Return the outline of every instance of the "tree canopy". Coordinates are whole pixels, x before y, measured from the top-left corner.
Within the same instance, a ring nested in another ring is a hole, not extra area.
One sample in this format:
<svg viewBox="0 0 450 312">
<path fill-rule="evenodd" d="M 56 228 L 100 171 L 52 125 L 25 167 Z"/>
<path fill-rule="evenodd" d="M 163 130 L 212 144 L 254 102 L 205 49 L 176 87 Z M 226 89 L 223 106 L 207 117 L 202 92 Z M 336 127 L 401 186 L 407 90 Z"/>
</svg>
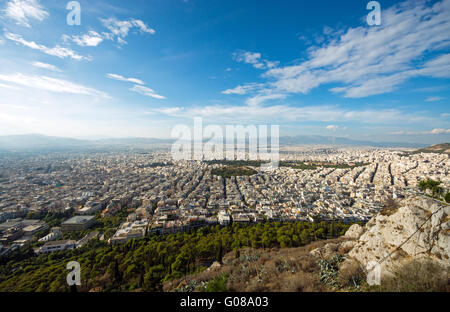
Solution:
<svg viewBox="0 0 450 312">
<path fill-rule="evenodd" d="M 237 225 L 222 227 L 217 226 L 201 228 L 195 231 L 161 236 L 153 235 L 121 245 L 110 246 L 106 242 L 95 240 L 78 249 L 34 256 L 29 253 L 17 259 L 2 259 L 3 263 L 0 267 L 0 291 L 70 291 L 66 281 L 67 270 L 65 265 L 70 261 L 78 261 L 81 266 L 81 276 L 82 284 L 78 289 L 83 292 L 96 287 L 105 291 L 132 291 L 138 289 L 149 291 L 161 291 L 163 281 L 180 277 L 203 270 L 211 260 L 220 260 L 226 253 L 243 247 L 264 248 L 281 248 L 298 247 L 319 239 L 333 238 L 344 234 L 350 225 L 337 222 L 333 223 L 322 222 L 318 223 L 299 222 L 287 223 L 272 223 L 268 222 L 249 226 Z M 218 285 L 223 281 L 217 281 Z"/>
</svg>

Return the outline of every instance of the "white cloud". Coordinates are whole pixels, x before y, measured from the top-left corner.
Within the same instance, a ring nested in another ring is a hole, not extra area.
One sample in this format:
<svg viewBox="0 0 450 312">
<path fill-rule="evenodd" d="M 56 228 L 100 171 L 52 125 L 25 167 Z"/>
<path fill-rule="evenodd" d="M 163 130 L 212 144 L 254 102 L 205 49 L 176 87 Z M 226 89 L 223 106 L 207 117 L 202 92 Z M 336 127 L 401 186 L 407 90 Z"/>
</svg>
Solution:
<svg viewBox="0 0 450 312">
<path fill-rule="evenodd" d="M 284 93 L 278 92 L 273 92 L 273 90 L 267 88 L 267 84 L 251 83 L 252 84 L 240 85 L 234 88 L 222 91 L 222 93 L 227 95 L 231 94 L 242 95 L 250 93 L 254 93 L 251 97 L 246 100 L 246 104 L 253 106 L 259 105 L 267 101 L 272 100 L 281 100 L 286 98 L 288 96 Z"/>
<path fill-rule="evenodd" d="M 437 96 L 433 96 L 429 97 L 424 101 L 428 102 L 432 102 L 439 101 L 443 99 L 444 99 L 444 98 Z"/>
<path fill-rule="evenodd" d="M 18 87 L 2 84 L 0 82 L 0 88 L 3 88 L 15 90 L 19 90 L 19 89 Z"/>
<path fill-rule="evenodd" d="M 399 131 L 390 132 L 389 134 L 394 135 L 404 135 L 405 133 L 405 131 L 401 130 Z"/>
<path fill-rule="evenodd" d="M 221 92 L 224 94 L 236 94 L 241 95 L 246 94 L 247 90 L 249 89 L 244 86 L 240 86 L 240 85 L 234 88 L 230 89 L 228 89 Z"/>
<path fill-rule="evenodd" d="M 252 97 L 246 100 L 246 103 L 250 106 L 256 106 L 261 104 L 264 102 L 270 100 L 283 99 L 287 98 L 285 94 L 259 94 L 257 95 Z"/>
<path fill-rule="evenodd" d="M 243 95 L 248 93 L 249 92 L 259 88 L 263 87 L 263 84 L 259 84 L 253 83 L 255 84 L 247 84 L 242 86 L 240 85 L 234 88 L 228 89 L 221 92 L 224 94 L 234 94 Z"/>
<path fill-rule="evenodd" d="M 443 91 L 449 88 L 450 87 L 445 85 L 442 85 L 438 86 L 434 86 L 430 87 L 418 88 L 414 89 L 414 91 L 419 92 L 436 92 Z"/>
<path fill-rule="evenodd" d="M 101 35 L 96 32 L 91 30 L 87 34 L 81 35 L 73 35 L 72 37 L 65 35 L 64 34 L 63 38 L 66 42 L 69 39 L 75 43 L 80 46 L 84 46 L 95 47 L 99 45 L 104 39 Z"/>
<path fill-rule="evenodd" d="M 111 33 L 102 33 L 106 39 L 112 40 L 116 37 L 119 44 L 126 44 L 126 41 L 122 39 L 128 36 L 130 30 L 135 28 L 142 33 L 155 34 L 155 30 L 147 26 L 143 21 L 135 19 L 123 20 L 119 20 L 113 17 L 106 19 L 100 19 L 102 23 Z"/>
<path fill-rule="evenodd" d="M 120 45 L 126 45 L 127 43 L 127 41 L 123 40 L 123 39 L 119 37 L 118 36 L 117 41 Z"/>
<path fill-rule="evenodd" d="M 265 60 L 266 67 L 269 69 L 273 68 L 279 65 L 279 62 L 277 61 L 271 61 Z"/>
<path fill-rule="evenodd" d="M 134 85 L 130 90 L 141 94 L 147 96 L 152 97 L 158 99 L 165 99 L 165 97 L 157 94 L 154 90 L 144 86 L 140 85 Z"/>
<path fill-rule="evenodd" d="M 336 131 L 339 129 L 339 126 L 335 125 L 330 125 L 326 126 L 326 128 L 327 130 Z"/>
<path fill-rule="evenodd" d="M 442 113 L 441 116 L 443 118 L 445 118 L 450 117 L 450 113 Z"/>
<path fill-rule="evenodd" d="M 183 110 L 184 109 L 179 107 L 176 107 L 172 108 L 157 109 L 154 111 L 167 115 L 171 115 L 182 112 Z"/>
<path fill-rule="evenodd" d="M 133 28 L 138 30 L 139 32 L 144 33 L 155 34 L 155 30 L 147 26 L 143 21 L 135 19 L 124 20 L 122 21 L 112 17 L 107 19 L 100 19 L 104 27 L 105 27 L 111 32 L 102 32 L 101 34 L 91 29 L 88 33 L 81 35 L 73 35 L 71 36 L 63 34 L 62 39 L 66 42 L 71 41 L 80 46 L 96 47 L 105 40 L 116 40 L 119 45 L 119 47 L 128 43 L 124 40 L 128 35 Z"/>
<path fill-rule="evenodd" d="M 278 62 L 274 62 L 262 59 L 261 58 L 261 54 L 259 53 L 244 51 L 240 51 L 233 54 L 233 58 L 238 62 L 242 62 L 253 65 L 253 67 L 257 68 L 258 69 L 270 69 L 275 67 L 280 63 Z"/>
<path fill-rule="evenodd" d="M 32 63 L 33 66 L 44 69 L 59 72 L 61 72 L 61 70 L 55 66 L 50 64 L 45 63 L 36 61 Z"/>
<path fill-rule="evenodd" d="M 327 128 L 325 129 L 333 131 L 342 130 L 347 130 L 347 127 L 343 126 L 343 127 L 336 125 L 329 125 L 325 127 Z"/>
<path fill-rule="evenodd" d="M 450 133 L 450 129 L 433 129 L 431 132 L 431 134 L 443 134 Z"/>
<path fill-rule="evenodd" d="M 112 79 L 116 80 L 129 82 L 137 84 L 143 85 L 146 83 L 141 80 L 136 78 L 126 78 L 120 75 L 116 74 L 107 74 L 106 77 Z"/>
<path fill-rule="evenodd" d="M 87 87 L 64 80 L 54 78 L 46 76 L 32 76 L 26 75 L 19 73 L 14 73 L 16 74 L 6 75 L 0 74 L 0 81 L 2 81 L 37 89 L 53 92 L 60 93 L 66 93 L 73 94 L 86 95 L 105 98 L 106 99 L 111 98 L 105 93 L 92 88 Z"/>
<path fill-rule="evenodd" d="M 227 105 L 215 105 L 213 106 L 179 108 L 175 111 L 167 110 L 163 109 L 158 111 L 172 117 L 187 118 L 201 117 L 219 122 L 219 121 L 232 122 L 267 122 L 268 119 L 272 122 L 293 122 L 297 123 L 306 122 L 325 122 L 329 123 L 348 122 L 355 122 L 371 124 L 386 124 L 390 123 L 403 124 L 409 124 L 417 122 L 435 122 L 434 119 L 421 115 L 416 115 L 403 111 L 394 109 L 374 110 L 369 109 L 363 110 L 353 110 L 342 108 L 335 106 L 312 106 L 296 107 L 285 105 L 262 106 L 254 105 L 237 106 Z M 344 126 L 342 130 L 347 129 Z"/>
<path fill-rule="evenodd" d="M 295 65 L 273 68 L 264 73 L 263 77 L 267 78 L 274 93 L 299 93 L 306 94 L 311 90 L 325 84 L 341 84 L 329 90 L 350 98 L 360 98 L 394 91 L 398 86 L 410 78 L 422 76 L 444 78 L 450 78 L 450 54 L 438 54 L 450 46 L 450 0 L 444 0 L 434 3 L 427 1 L 408 1 L 392 6 L 382 12 L 383 20 L 382 25 L 377 27 L 363 26 L 338 30 L 334 32 L 328 28 L 324 31 L 326 38 L 325 42 L 320 46 L 313 46 L 308 49 L 308 56 L 306 60 Z M 236 60 L 255 65 L 261 68 L 265 66 L 261 59 L 261 53 L 244 52 L 237 55 Z M 430 51 L 435 58 L 424 62 L 425 56 Z"/>
<path fill-rule="evenodd" d="M 111 79 L 128 82 L 134 83 L 135 85 L 131 88 L 129 90 L 140 94 L 158 99 L 165 99 L 165 97 L 156 93 L 156 91 L 150 88 L 143 86 L 145 82 L 139 79 L 135 78 L 127 78 L 117 74 L 111 74 L 111 73 L 106 75 L 106 77 Z"/>
<path fill-rule="evenodd" d="M 250 64 L 255 64 L 259 63 L 260 57 L 261 59 L 261 55 L 260 53 L 256 53 L 245 51 L 242 52 L 237 54 L 236 53 L 235 57 L 238 62 L 244 62 Z"/>
<path fill-rule="evenodd" d="M 450 133 L 450 129 L 447 129 L 437 128 L 430 131 L 405 131 L 401 130 L 401 131 L 392 132 L 389 134 L 396 135 L 427 135 L 444 134 L 448 134 Z"/>
<path fill-rule="evenodd" d="M 155 30 L 149 27 L 142 21 L 137 19 L 119 20 L 113 17 L 106 19 L 100 19 L 104 27 L 106 27 L 110 32 L 103 32 L 100 34 L 92 30 L 86 34 L 77 36 L 73 36 L 63 35 L 63 39 L 66 41 L 70 40 L 81 46 L 98 46 L 102 41 L 107 40 L 115 41 L 119 44 L 119 48 L 123 45 L 127 45 L 127 41 L 123 40 L 129 35 L 130 30 L 135 29 L 142 33 L 155 34 Z"/>
<path fill-rule="evenodd" d="M 35 50 L 38 50 L 46 54 L 54 56 L 61 58 L 66 58 L 68 57 L 77 60 L 84 60 L 82 59 L 88 60 L 89 58 L 80 55 L 71 49 L 58 46 L 58 45 L 52 48 L 49 48 L 44 45 L 38 44 L 33 41 L 27 41 L 22 38 L 22 36 L 16 34 L 10 33 L 5 33 L 5 37 L 10 40 Z"/>
<path fill-rule="evenodd" d="M 48 12 L 44 10 L 38 0 L 13 0 L 8 3 L 4 12 L 6 16 L 16 21 L 18 25 L 24 26 L 30 28 L 29 20 L 34 19 L 40 21 L 42 21 L 49 16 Z"/>
<path fill-rule="evenodd" d="M 155 30 L 151 28 L 148 27 L 144 22 L 140 20 L 132 19 L 131 22 L 133 25 L 134 26 L 139 28 L 142 32 L 151 34 L 155 34 Z"/>
</svg>

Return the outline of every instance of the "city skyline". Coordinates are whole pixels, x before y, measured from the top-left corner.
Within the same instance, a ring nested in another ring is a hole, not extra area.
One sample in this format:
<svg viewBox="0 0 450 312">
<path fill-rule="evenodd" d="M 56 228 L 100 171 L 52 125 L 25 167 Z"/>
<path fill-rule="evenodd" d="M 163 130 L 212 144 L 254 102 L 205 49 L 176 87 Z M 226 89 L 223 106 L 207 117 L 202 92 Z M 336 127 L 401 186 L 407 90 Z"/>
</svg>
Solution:
<svg viewBox="0 0 450 312">
<path fill-rule="evenodd" d="M 178 124 L 192 125 L 193 117 L 202 117 L 206 124 L 280 124 L 280 136 L 315 135 L 353 138 L 358 140 L 425 143 L 432 144 L 450 141 L 450 114 L 448 103 L 450 96 L 450 1 L 408 1 L 397 4 L 393 1 L 381 1 L 381 26 L 367 26 L 367 3 L 358 1 L 302 3 L 258 1 L 237 2 L 175 1 L 98 1 L 94 3 L 81 1 L 81 25 L 67 25 L 66 1 L 13 0 L 0 2 L 0 135 L 39 133 L 44 135 L 79 138 L 141 137 L 170 138 L 171 129 Z"/>
</svg>

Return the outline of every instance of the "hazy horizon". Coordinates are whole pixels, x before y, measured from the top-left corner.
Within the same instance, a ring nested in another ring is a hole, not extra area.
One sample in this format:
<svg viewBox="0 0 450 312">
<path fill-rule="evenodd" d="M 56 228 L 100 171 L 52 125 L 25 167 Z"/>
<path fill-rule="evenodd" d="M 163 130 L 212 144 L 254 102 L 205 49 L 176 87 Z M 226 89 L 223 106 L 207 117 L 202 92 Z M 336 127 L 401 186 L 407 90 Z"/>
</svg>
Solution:
<svg viewBox="0 0 450 312">
<path fill-rule="evenodd" d="M 139 140 L 155 140 L 154 144 L 173 144 L 178 139 L 169 137 L 162 138 L 137 136 L 133 137 L 75 137 L 53 136 L 49 136 L 36 133 L 29 134 L 7 135 L 0 135 L 0 147 L 12 148 L 11 145 L 20 146 L 29 144 L 33 145 L 37 142 L 32 140 L 41 139 L 49 146 L 61 146 L 65 144 L 64 140 L 73 141 L 78 141 L 81 143 L 104 143 L 108 141 L 118 141 L 114 143 L 139 144 Z M 359 140 L 347 137 L 341 137 L 314 135 L 295 135 L 291 136 L 279 136 L 281 146 L 346 146 L 361 147 L 366 146 L 381 147 L 384 143 L 386 147 L 413 148 L 418 148 L 441 144 L 449 144 L 446 141 L 430 143 L 391 141 Z M 215 142 L 214 138 L 203 137 L 204 142 Z M 10 141 L 4 139 L 19 139 L 17 138 L 25 139 L 25 141 Z M 52 141 L 54 140 L 62 140 L 64 141 Z M 190 140 L 190 142 L 195 142 L 195 140 Z M 268 143 L 271 140 L 269 136 Z M 132 140 L 138 140 L 133 143 Z M 325 142 L 322 140 L 329 140 Z"/>
</svg>

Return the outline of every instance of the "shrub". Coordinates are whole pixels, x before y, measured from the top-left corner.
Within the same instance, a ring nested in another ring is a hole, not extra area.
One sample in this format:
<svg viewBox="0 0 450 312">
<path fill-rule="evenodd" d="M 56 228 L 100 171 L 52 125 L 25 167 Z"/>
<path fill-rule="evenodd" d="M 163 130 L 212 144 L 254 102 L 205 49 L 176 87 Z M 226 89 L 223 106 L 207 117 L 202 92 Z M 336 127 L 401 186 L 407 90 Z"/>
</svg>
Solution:
<svg viewBox="0 0 450 312">
<path fill-rule="evenodd" d="M 413 260 L 406 264 L 395 269 L 392 276 L 383 280 L 379 290 L 393 292 L 446 292 L 450 291 L 450 282 L 448 269 L 445 268 L 437 262 L 430 260 Z"/>
<path fill-rule="evenodd" d="M 337 254 L 332 257 L 332 258 L 328 260 L 324 259 L 319 260 L 319 268 L 320 266 L 319 275 L 320 279 L 324 284 L 329 285 L 333 287 L 337 287 L 338 285 L 337 277 L 338 275 L 338 270 L 339 264 L 343 261 L 343 257 L 341 255 Z"/>
<path fill-rule="evenodd" d="M 338 282 L 341 287 L 358 288 L 364 281 L 366 276 L 362 267 L 355 261 L 345 261 L 340 267 L 339 271 Z"/>
<path fill-rule="evenodd" d="M 380 214 L 385 216 L 389 216 L 393 214 L 397 211 L 399 207 L 398 203 L 394 200 L 392 199 L 388 199 L 383 206 L 380 212 Z"/>
<path fill-rule="evenodd" d="M 316 274 L 299 271 L 298 273 L 292 275 L 287 278 L 283 279 L 284 283 L 280 285 L 279 290 L 283 292 L 315 292 L 323 290 L 323 286 Z"/>
<path fill-rule="evenodd" d="M 444 198 L 447 203 L 450 203 L 450 192 L 448 192 L 445 196 L 445 198 Z"/>
<path fill-rule="evenodd" d="M 206 292 L 226 292 L 227 290 L 226 285 L 228 277 L 227 275 L 223 274 L 221 275 L 216 277 L 207 284 L 204 290 Z"/>
</svg>

